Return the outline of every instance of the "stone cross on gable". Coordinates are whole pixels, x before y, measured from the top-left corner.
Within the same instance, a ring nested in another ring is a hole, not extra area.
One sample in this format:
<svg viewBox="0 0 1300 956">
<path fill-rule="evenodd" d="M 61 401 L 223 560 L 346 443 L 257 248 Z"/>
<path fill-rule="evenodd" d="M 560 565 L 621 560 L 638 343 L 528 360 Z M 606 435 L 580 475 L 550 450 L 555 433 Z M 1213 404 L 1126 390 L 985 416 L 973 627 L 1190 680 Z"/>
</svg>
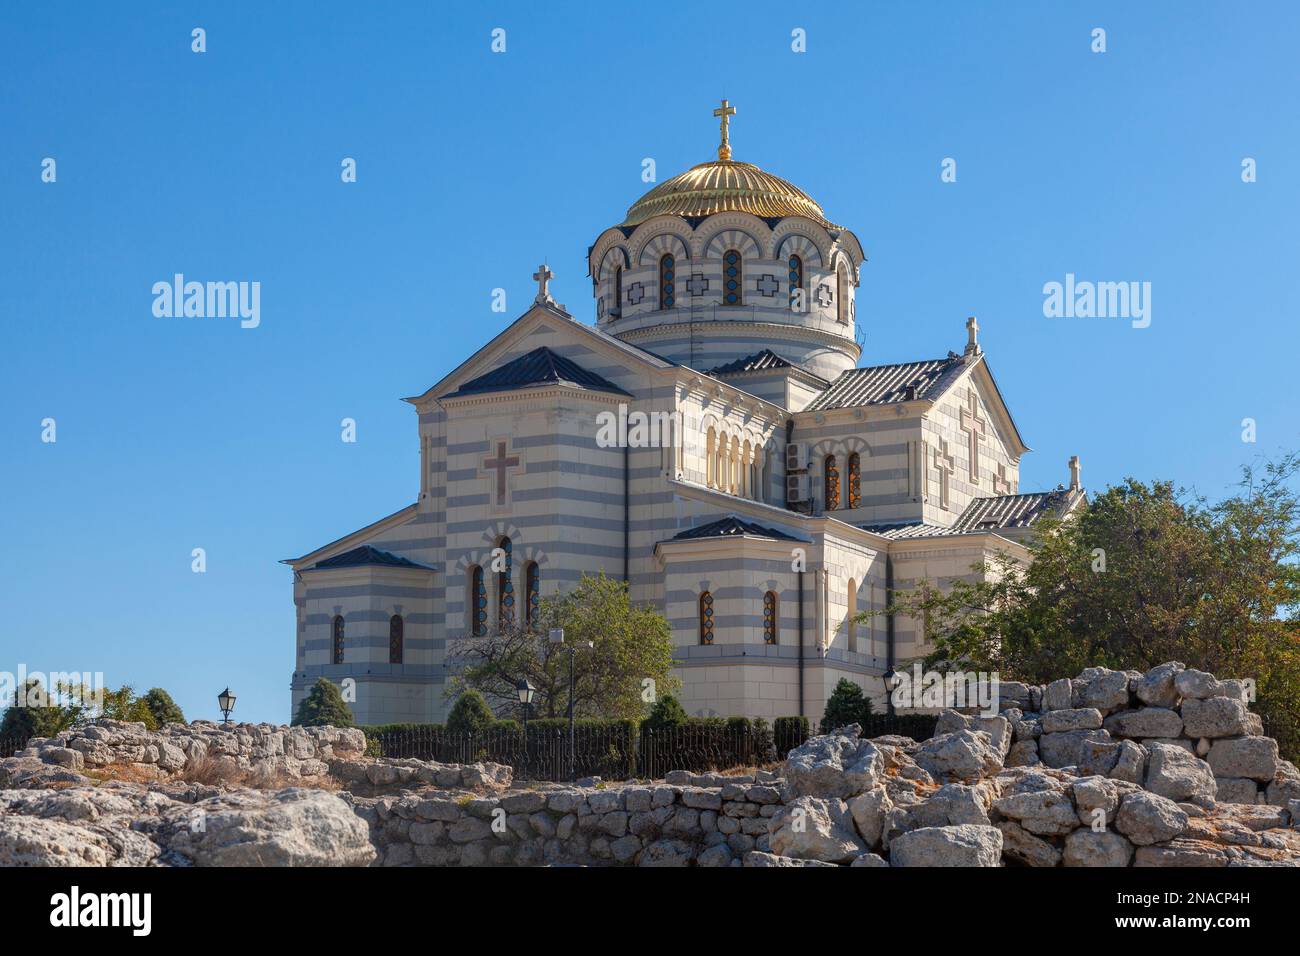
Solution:
<svg viewBox="0 0 1300 956">
<path fill-rule="evenodd" d="M 535 303 L 551 303 L 553 300 L 549 292 L 548 287 L 549 282 L 554 276 L 546 264 L 542 264 L 532 278 L 538 282 L 538 292 L 535 298 Z"/>
<path fill-rule="evenodd" d="M 974 388 L 969 388 L 967 395 L 967 407 L 960 410 L 960 428 L 968 433 L 970 480 L 978 486 L 980 473 L 979 468 L 979 444 L 986 436 L 986 420 L 980 416 L 977 396 Z"/>
<path fill-rule="evenodd" d="M 940 439 L 934 453 L 934 466 L 939 473 L 940 495 L 940 506 L 947 510 L 950 504 L 950 477 L 955 467 L 954 459 L 949 450 L 948 441 Z"/>
<path fill-rule="evenodd" d="M 1008 495 L 1012 494 L 1012 486 L 1007 476 L 1006 467 L 1003 463 L 998 463 L 996 467 L 996 473 L 993 477 L 993 490 L 995 495 Z"/>
<path fill-rule="evenodd" d="M 486 470 L 496 470 L 496 505 L 501 506 L 506 503 L 507 477 L 507 469 L 520 465 L 520 458 L 516 456 L 507 456 L 507 441 L 498 441 L 496 457 L 484 459 L 483 465 Z"/>
</svg>

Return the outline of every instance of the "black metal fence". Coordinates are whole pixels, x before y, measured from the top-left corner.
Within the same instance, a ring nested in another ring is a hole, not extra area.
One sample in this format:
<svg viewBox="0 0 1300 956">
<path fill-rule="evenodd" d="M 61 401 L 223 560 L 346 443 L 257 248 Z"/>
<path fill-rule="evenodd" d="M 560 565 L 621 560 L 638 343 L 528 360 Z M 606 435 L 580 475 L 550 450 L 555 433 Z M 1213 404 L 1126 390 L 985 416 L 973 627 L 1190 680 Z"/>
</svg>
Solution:
<svg viewBox="0 0 1300 956">
<path fill-rule="evenodd" d="M 27 737 L 0 737 L 0 759 L 7 758 L 26 748 Z"/>
<path fill-rule="evenodd" d="M 559 727 L 528 727 L 527 738 L 518 726 L 492 728 L 474 733 L 454 732 L 438 726 L 412 726 L 368 732 L 371 753 L 376 756 L 422 759 L 448 763 L 496 762 L 512 766 L 518 779 L 555 780 L 598 776 L 608 780 L 659 779 L 674 769 L 696 773 L 746 767 L 760 767 L 778 763 L 807 738 L 805 732 L 791 733 L 788 727 L 779 733 L 726 722 L 655 729 L 626 723 L 597 725 L 582 722 L 575 729 L 571 758 L 568 729 Z M 932 736 L 936 717 L 920 715 L 871 717 L 863 736 L 898 734 L 923 739 Z"/>
</svg>

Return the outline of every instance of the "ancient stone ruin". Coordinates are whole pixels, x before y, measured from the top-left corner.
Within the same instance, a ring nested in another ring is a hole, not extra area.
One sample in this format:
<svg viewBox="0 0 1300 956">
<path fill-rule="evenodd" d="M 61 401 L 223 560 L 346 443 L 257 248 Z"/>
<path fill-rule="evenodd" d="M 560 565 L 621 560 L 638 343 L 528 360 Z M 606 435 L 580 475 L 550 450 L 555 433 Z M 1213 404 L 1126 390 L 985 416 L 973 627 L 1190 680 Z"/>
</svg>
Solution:
<svg viewBox="0 0 1300 956">
<path fill-rule="evenodd" d="M 1002 683 L 997 716 L 943 712 L 932 739 L 862 738 L 856 725 L 805 742 L 778 767 L 744 774 L 672 772 L 662 781 L 525 784 L 497 764 L 452 765 L 366 757 L 364 734 L 353 730 L 194 723 L 149 733 L 140 725 L 105 721 L 39 741 L 0 765 L 0 865 L 301 865 L 974 866 L 1238 866 L 1300 865 L 1300 771 L 1283 759 L 1248 705 L 1248 686 L 1169 662 L 1142 674 L 1093 668 L 1042 687 Z"/>
</svg>

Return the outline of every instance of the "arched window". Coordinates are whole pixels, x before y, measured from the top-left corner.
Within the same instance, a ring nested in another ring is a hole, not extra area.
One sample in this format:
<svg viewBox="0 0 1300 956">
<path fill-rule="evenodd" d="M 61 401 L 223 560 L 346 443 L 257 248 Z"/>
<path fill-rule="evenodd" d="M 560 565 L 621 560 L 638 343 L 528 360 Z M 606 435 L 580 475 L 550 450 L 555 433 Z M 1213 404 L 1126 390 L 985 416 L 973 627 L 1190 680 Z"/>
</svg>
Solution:
<svg viewBox="0 0 1300 956">
<path fill-rule="evenodd" d="M 837 270 L 837 317 L 839 322 L 846 324 L 849 320 L 849 292 L 848 275 L 845 267 L 841 264 Z"/>
<path fill-rule="evenodd" d="M 714 635 L 714 605 L 712 593 L 704 590 L 699 597 L 699 612 L 700 644 L 705 645 L 713 644 Z"/>
<path fill-rule="evenodd" d="M 848 583 L 847 598 L 846 630 L 847 636 L 847 647 L 850 652 L 857 653 L 857 635 L 855 618 L 857 614 L 857 587 L 854 579 L 850 579 Z"/>
<path fill-rule="evenodd" d="M 402 664 L 404 652 L 404 621 L 401 615 L 394 614 L 390 619 L 389 650 L 389 664 Z"/>
<path fill-rule="evenodd" d="M 776 593 L 768 590 L 763 596 L 763 631 L 765 643 L 771 645 L 777 644 L 777 616 L 778 606 Z"/>
<path fill-rule="evenodd" d="M 497 571 L 497 601 L 498 627 L 515 622 L 515 594 L 513 586 L 513 548 L 511 540 L 507 535 L 499 539 L 497 546 L 503 554 L 494 557 L 502 569 Z"/>
<path fill-rule="evenodd" d="M 788 260 L 788 281 L 791 306 L 795 307 L 798 292 L 804 288 L 804 272 L 802 259 L 797 255 L 791 254 Z"/>
<path fill-rule="evenodd" d="M 482 567 L 475 565 L 470 568 L 468 601 L 471 632 L 474 636 L 481 636 L 486 632 L 487 614 L 487 598 Z"/>
<path fill-rule="evenodd" d="M 660 309 L 672 309 L 675 302 L 675 257 L 671 254 L 666 254 L 661 257 L 659 265 L 660 295 Z"/>
<path fill-rule="evenodd" d="M 344 664 L 345 628 L 344 617 L 336 614 L 332 622 L 332 664 Z"/>
<path fill-rule="evenodd" d="M 824 460 L 824 476 L 825 510 L 829 511 L 836 510 L 840 503 L 840 475 L 836 455 L 827 455 Z"/>
<path fill-rule="evenodd" d="M 530 561 L 525 567 L 525 580 L 526 602 L 525 606 L 526 624 L 528 628 L 536 628 L 540 618 L 540 570 L 537 561 Z"/>
<path fill-rule="evenodd" d="M 848 456 L 848 508 L 857 508 L 861 506 L 861 489 L 860 456 L 856 451 Z"/>
<path fill-rule="evenodd" d="M 706 455 L 706 485 L 711 488 L 717 485 L 716 434 L 712 425 L 707 432 Z"/>
<path fill-rule="evenodd" d="M 739 251 L 733 249 L 725 252 L 723 258 L 723 304 L 729 306 L 742 305 L 743 264 L 741 255 Z"/>
<path fill-rule="evenodd" d="M 613 283 L 613 304 L 611 310 L 611 316 L 616 317 L 621 316 L 621 311 L 623 299 L 623 267 L 620 265 L 615 268 Z"/>
</svg>

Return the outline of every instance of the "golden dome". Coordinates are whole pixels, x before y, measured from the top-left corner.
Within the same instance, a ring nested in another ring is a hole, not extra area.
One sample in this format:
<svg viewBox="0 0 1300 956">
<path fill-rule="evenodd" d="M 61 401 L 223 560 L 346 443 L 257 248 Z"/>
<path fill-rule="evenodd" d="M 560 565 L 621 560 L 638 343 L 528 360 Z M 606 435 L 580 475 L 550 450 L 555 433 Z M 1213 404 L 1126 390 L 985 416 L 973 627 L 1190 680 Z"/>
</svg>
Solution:
<svg viewBox="0 0 1300 956">
<path fill-rule="evenodd" d="M 821 207 L 804 192 L 785 180 L 765 172 L 752 164 L 720 159 L 700 164 L 656 186 L 630 207 L 622 226 L 635 226 L 656 216 L 702 217 L 725 211 L 744 211 L 763 218 L 779 218 L 795 215 L 812 219 L 828 229 L 842 228 L 827 220 Z"/>
</svg>

